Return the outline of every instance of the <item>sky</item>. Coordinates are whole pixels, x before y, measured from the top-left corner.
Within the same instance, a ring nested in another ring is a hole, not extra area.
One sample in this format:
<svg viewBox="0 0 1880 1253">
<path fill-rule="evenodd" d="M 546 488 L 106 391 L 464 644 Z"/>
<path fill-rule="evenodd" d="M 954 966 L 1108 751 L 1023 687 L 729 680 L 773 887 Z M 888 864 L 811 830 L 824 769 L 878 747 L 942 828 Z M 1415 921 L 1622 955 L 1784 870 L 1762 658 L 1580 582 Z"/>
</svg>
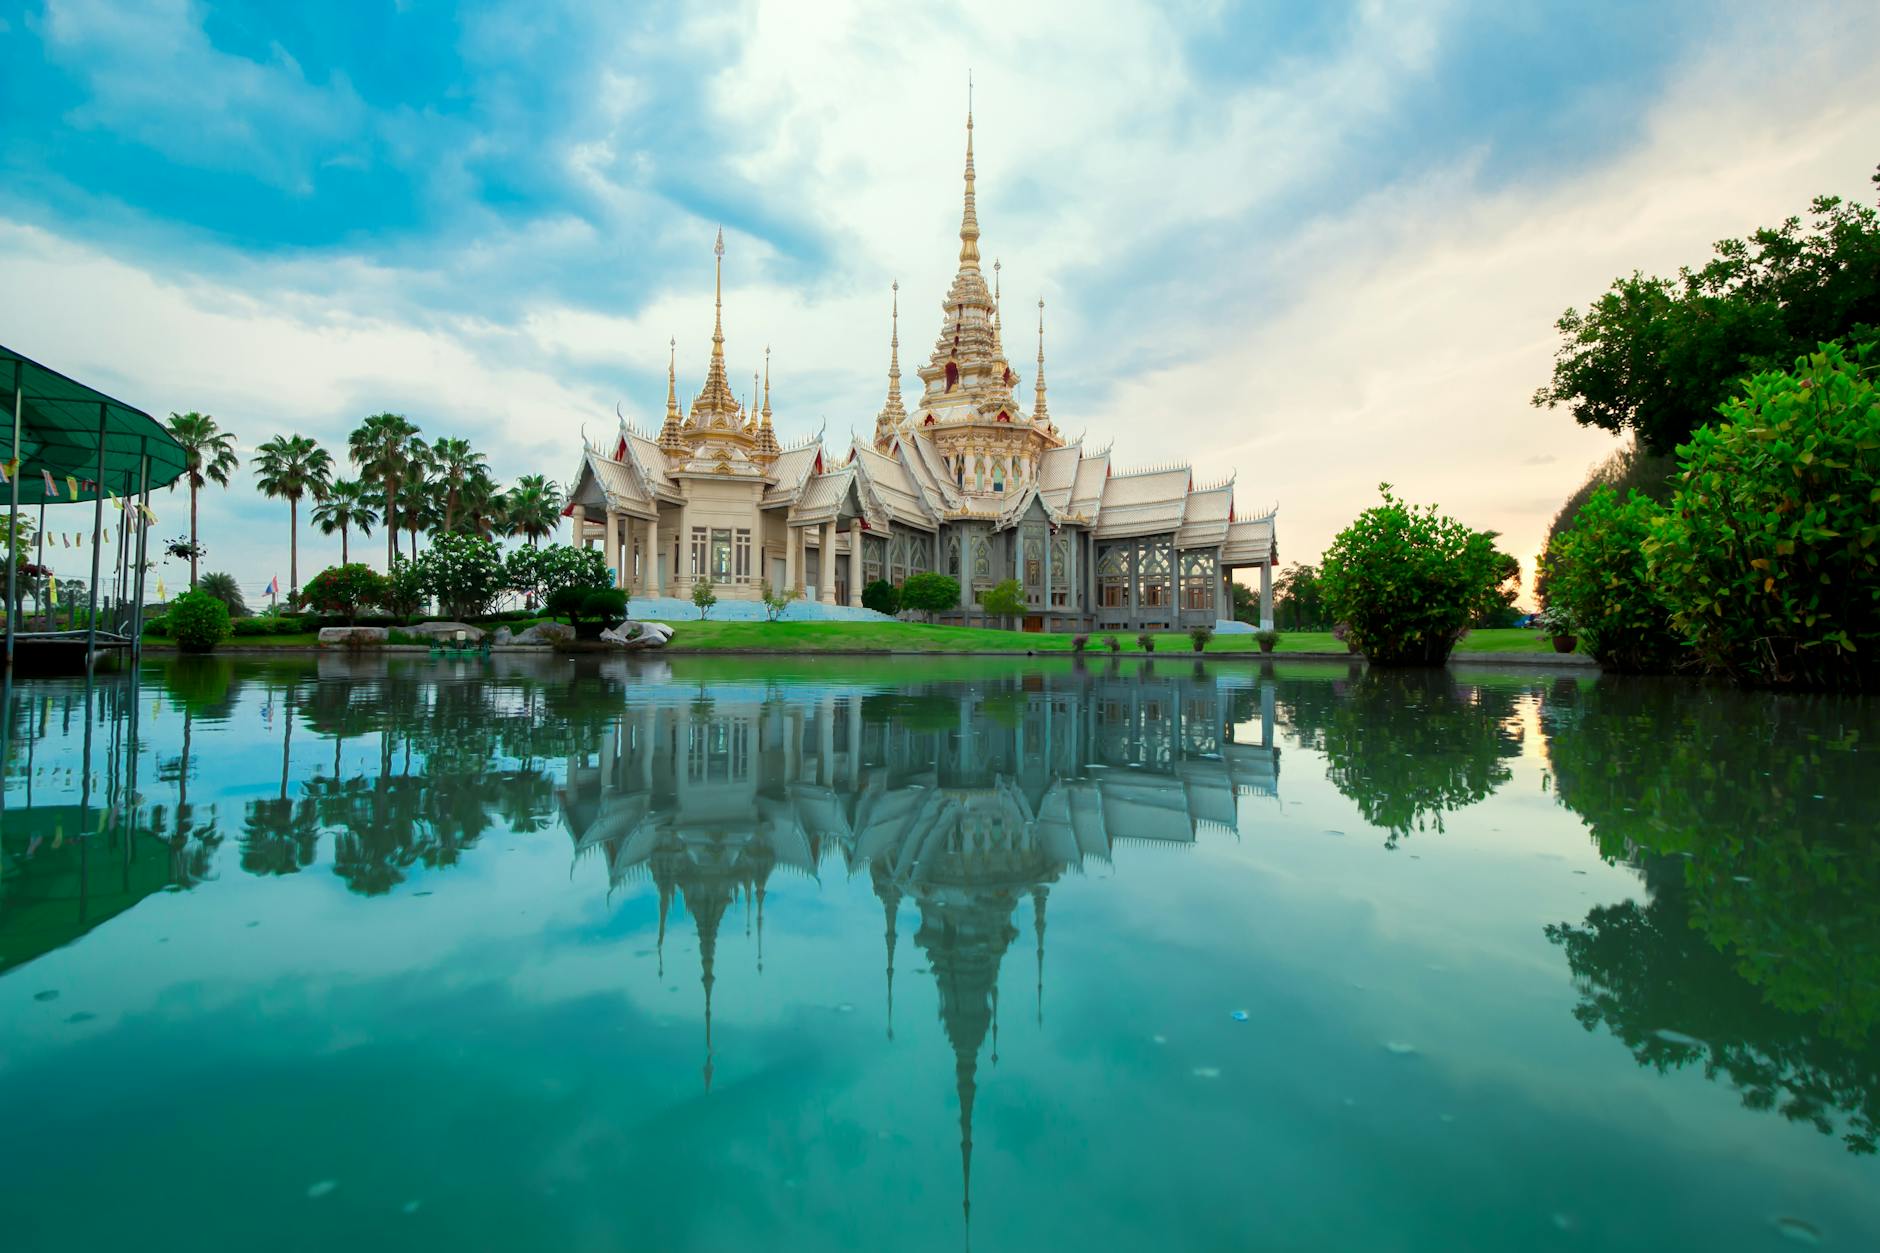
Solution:
<svg viewBox="0 0 1880 1253">
<path fill-rule="evenodd" d="M 1052 417 L 1129 468 L 1188 461 L 1200 483 L 1234 476 L 1241 514 L 1277 507 L 1281 562 L 1311 561 L 1384 483 L 1502 536 L 1529 571 L 1552 514 L 1617 440 L 1529 403 L 1549 375 L 1557 317 L 1625 274 L 1702 262 L 1712 242 L 1797 214 L 1820 192 L 1867 200 L 1880 146 L 1880 8 L 1862 3 L 1504 3 L 1499 0 L 1231 5 L 1205 2 L 589 4 L 519 0 L 460 6 L 416 0 L 297 6 L 156 0 L 0 4 L 0 341 L 154 413 L 210 412 L 249 450 L 277 433 L 305 433 L 335 450 L 367 414 L 403 411 L 430 437 L 469 437 L 504 481 L 529 472 L 570 479 L 585 435 L 604 442 L 623 415 L 649 429 L 663 416 L 669 339 L 676 338 L 682 403 L 700 387 L 710 349 L 714 233 L 724 227 L 726 354 L 740 387 L 770 354 L 780 437 L 868 435 L 884 398 L 891 282 L 901 282 L 904 367 L 926 360 L 956 260 L 969 72 L 983 254 L 1001 260 L 1010 355 L 1029 396 L 1042 298 Z M 259 496 L 246 463 L 229 489 L 206 489 L 200 510 L 207 569 L 230 570 L 253 595 L 286 566 L 287 506 Z M 338 539 L 302 531 L 302 577 L 338 558 Z M 182 493 L 156 503 L 164 537 L 187 529 Z"/>
</svg>

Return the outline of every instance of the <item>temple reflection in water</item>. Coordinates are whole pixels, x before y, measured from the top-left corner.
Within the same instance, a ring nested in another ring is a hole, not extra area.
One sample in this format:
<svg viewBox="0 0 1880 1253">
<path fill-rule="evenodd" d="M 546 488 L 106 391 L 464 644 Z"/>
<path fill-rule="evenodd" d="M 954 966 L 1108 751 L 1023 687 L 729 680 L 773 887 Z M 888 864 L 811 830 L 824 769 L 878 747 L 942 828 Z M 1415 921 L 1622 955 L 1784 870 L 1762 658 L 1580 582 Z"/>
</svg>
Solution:
<svg viewBox="0 0 1880 1253">
<path fill-rule="evenodd" d="M 940 1022 L 956 1057 L 964 1205 L 969 1213 L 972 1116 L 978 1061 L 989 1041 L 996 1061 L 999 966 L 1021 933 L 1013 918 L 1028 905 L 1042 1015 L 1047 901 L 1051 885 L 1092 859 L 1109 862 L 1120 844 L 1190 845 L 1206 830 L 1236 833 L 1240 796 L 1277 796 L 1273 683 L 1211 674 L 1166 675 L 1150 667 L 1126 677 L 1082 672 L 896 689 L 717 685 L 696 700 L 676 699 L 673 687 L 630 688 L 624 710 L 601 732 L 596 749 L 568 759 L 561 806 L 579 860 L 603 859 L 611 888 L 650 878 L 658 894 L 660 957 L 675 896 L 697 926 L 705 1040 L 704 1083 L 712 1080 L 712 999 L 717 940 L 724 917 L 740 902 L 755 912 L 761 970 L 763 902 L 773 875 L 866 874 L 883 906 L 887 1027 L 891 1037 L 900 904 L 911 899 L 920 916 L 913 938 L 938 986 Z"/>
</svg>

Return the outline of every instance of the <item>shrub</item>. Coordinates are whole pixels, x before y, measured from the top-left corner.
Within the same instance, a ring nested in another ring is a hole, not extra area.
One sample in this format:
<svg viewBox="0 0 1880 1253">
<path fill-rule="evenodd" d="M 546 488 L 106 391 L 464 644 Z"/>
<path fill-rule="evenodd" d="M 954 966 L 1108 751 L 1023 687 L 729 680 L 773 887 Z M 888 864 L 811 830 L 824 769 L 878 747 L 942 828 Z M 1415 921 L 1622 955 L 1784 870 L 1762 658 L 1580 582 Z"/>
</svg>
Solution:
<svg viewBox="0 0 1880 1253">
<path fill-rule="evenodd" d="M 1214 635 L 1214 630 L 1211 626 L 1203 625 L 1198 625 L 1191 628 L 1188 633 L 1191 639 L 1194 653 L 1202 653 Z"/>
<path fill-rule="evenodd" d="M 1368 509 L 1336 536 L 1323 556 L 1321 577 L 1327 611 L 1347 626 L 1348 636 L 1376 664 L 1441 664 L 1472 620 L 1506 602 L 1498 589 L 1510 574 L 1507 557 L 1495 550 L 1493 533 L 1476 531 L 1436 511 L 1435 506 L 1414 507 L 1399 500 L 1382 484 L 1383 504 Z"/>
<path fill-rule="evenodd" d="M 200 577 L 194 590 L 213 596 L 222 601 L 232 617 L 243 617 L 249 613 L 240 590 L 239 584 L 232 574 L 224 572 L 208 572 Z"/>
<path fill-rule="evenodd" d="M 1078 634 L 1072 637 L 1071 644 L 1073 651 L 1080 653 L 1084 652 L 1088 646 L 1090 637 L 1086 634 Z"/>
<path fill-rule="evenodd" d="M 381 603 L 386 593 L 386 578 L 360 562 L 323 569 L 307 581 L 295 598 L 298 603 L 308 606 L 322 614 L 345 617 L 350 623 L 362 609 Z"/>
<path fill-rule="evenodd" d="M 407 618 L 419 612 L 423 605 L 426 593 L 423 573 L 416 563 L 401 556 L 395 558 L 385 579 L 384 591 L 379 603 L 392 617 Z"/>
<path fill-rule="evenodd" d="M 569 586 L 558 588 L 547 596 L 544 603 L 544 610 L 554 616 L 568 618 L 571 623 L 579 619 L 582 606 L 590 592 L 601 590 L 598 586 Z"/>
<path fill-rule="evenodd" d="M 958 606 L 960 599 L 960 585 L 954 577 L 934 572 L 925 572 L 908 576 L 900 590 L 900 608 L 926 613 L 930 620 L 934 614 L 951 611 Z"/>
<path fill-rule="evenodd" d="M 590 590 L 582 599 L 580 605 L 580 618 L 591 621 L 614 622 L 624 620 L 626 615 L 627 597 L 623 590 L 613 587 Z"/>
<path fill-rule="evenodd" d="M 189 652 L 208 652 L 231 635 L 231 621 L 228 607 L 223 600 L 207 592 L 193 591 L 178 596 L 172 604 L 165 621 L 180 649 Z"/>
<path fill-rule="evenodd" d="M 711 607 L 717 603 L 717 597 L 712 582 L 707 578 L 701 580 L 694 585 L 691 594 L 691 601 L 699 611 L 700 620 L 704 621 Z"/>
<path fill-rule="evenodd" d="M 1025 605 L 1020 584 L 1016 579 L 1006 579 L 983 591 L 980 596 L 980 606 L 987 615 L 1005 619 L 1024 613 Z"/>
<path fill-rule="evenodd" d="M 425 591 L 436 599 L 443 612 L 458 620 L 483 615 L 506 587 L 504 562 L 495 543 L 476 536 L 448 534 L 436 537 L 416 561 Z"/>
<path fill-rule="evenodd" d="M 1684 653 L 1682 642 L 1672 628 L 1669 612 L 1649 574 L 1644 548 L 1659 510 L 1648 498 L 1632 490 L 1622 502 L 1614 489 L 1602 483 L 1592 491 L 1570 526 L 1551 539 L 1540 561 L 1548 585 L 1549 609 L 1560 608 L 1576 626 L 1571 630 L 1554 633 L 1578 635 L 1580 647 L 1608 669 L 1625 673 L 1670 670 Z"/>
<path fill-rule="evenodd" d="M 1121 648 L 1121 643 L 1117 636 L 1112 634 L 1105 636 L 1103 641 L 1106 648 L 1113 654 L 1119 653 Z"/>
<path fill-rule="evenodd" d="M 1136 643 L 1143 652 L 1154 653 L 1156 644 L 1155 636 L 1149 632 L 1141 632 L 1136 637 Z"/>
<path fill-rule="evenodd" d="M 793 588 L 775 589 L 766 580 L 761 583 L 761 598 L 766 610 L 768 620 L 774 622 L 779 620 L 798 596 L 798 592 Z"/>
<path fill-rule="evenodd" d="M 1263 653 L 1270 653 L 1275 649 L 1279 636 L 1279 631 L 1268 629 L 1255 631 L 1253 638 Z"/>
<path fill-rule="evenodd" d="M 286 635 L 302 633 L 310 629 L 309 625 L 304 618 L 293 615 L 277 615 L 272 620 L 273 633 L 279 635 Z"/>
<path fill-rule="evenodd" d="M 1798 361 L 1792 373 L 1762 373 L 1747 381 L 1745 395 L 1721 407 L 1722 423 L 1699 429 L 1679 451 L 1681 468 L 1672 500 L 1646 544 L 1650 572 L 1671 611 L 1672 622 L 1705 666 L 1747 683 L 1871 689 L 1880 679 L 1880 391 L 1866 362 L 1875 355 L 1871 344 L 1853 356 L 1832 345 Z"/>
<path fill-rule="evenodd" d="M 511 590 L 541 598 L 543 604 L 557 590 L 572 587 L 591 589 L 612 586 L 613 579 L 602 552 L 578 545 L 554 544 L 535 549 L 521 548 L 511 553 L 505 561 L 505 581 Z"/>
<path fill-rule="evenodd" d="M 884 579 L 879 579 L 864 587 L 861 598 L 863 607 L 888 615 L 896 614 L 900 607 L 900 594 L 893 584 Z"/>
</svg>

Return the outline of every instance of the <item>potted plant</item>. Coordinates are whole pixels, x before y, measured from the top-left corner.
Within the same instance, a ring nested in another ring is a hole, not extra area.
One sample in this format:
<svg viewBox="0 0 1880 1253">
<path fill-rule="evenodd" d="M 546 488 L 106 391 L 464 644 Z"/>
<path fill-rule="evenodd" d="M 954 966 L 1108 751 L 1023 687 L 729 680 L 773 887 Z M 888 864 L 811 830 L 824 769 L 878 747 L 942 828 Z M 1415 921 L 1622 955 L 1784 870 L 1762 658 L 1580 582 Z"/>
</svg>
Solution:
<svg viewBox="0 0 1880 1253">
<path fill-rule="evenodd" d="M 1137 645 L 1145 652 L 1152 654 L 1155 650 L 1155 636 L 1149 632 L 1141 632 L 1136 638 Z"/>
<path fill-rule="evenodd" d="M 1214 630 L 1210 625 L 1198 625 L 1191 628 L 1189 632 L 1193 647 L 1193 651 L 1197 654 L 1203 652 L 1209 641 L 1213 638 Z"/>
<path fill-rule="evenodd" d="M 1274 651 L 1279 635 L 1276 630 L 1264 629 L 1256 632 L 1254 638 L 1263 654 L 1268 654 Z"/>
<path fill-rule="evenodd" d="M 1116 654 L 1120 652 L 1121 645 L 1120 641 L 1114 634 L 1105 636 L 1103 641 L 1105 646 L 1112 654 Z"/>
<path fill-rule="evenodd" d="M 1073 651 L 1080 653 L 1084 652 L 1089 643 L 1089 636 L 1086 634 L 1078 634 L 1073 636 L 1071 643 Z"/>
<path fill-rule="evenodd" d="M 1573 653 L 1577 647 L 1577 626 L 1570 611 L 1562 607 L 1549 606 L 1536 615 L 1536 625 L 1543 631 L 1551 636 L 1555 651 L 1562 654 Z"/>
</svg>

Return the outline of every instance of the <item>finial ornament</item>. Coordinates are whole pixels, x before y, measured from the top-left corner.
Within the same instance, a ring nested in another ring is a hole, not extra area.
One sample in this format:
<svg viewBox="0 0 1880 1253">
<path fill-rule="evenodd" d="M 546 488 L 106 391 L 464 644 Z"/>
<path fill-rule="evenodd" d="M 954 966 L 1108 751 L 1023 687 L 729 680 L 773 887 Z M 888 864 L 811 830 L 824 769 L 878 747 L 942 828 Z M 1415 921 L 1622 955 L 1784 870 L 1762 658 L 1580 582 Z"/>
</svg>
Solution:
<svg viewBox="0 0 1880 1253">
<path fill-rule="evenodd" d="M 1039 338 L 1033 419 L 1033 423 L 1048 424 L 1049 418 L 1046 397 L 1046 389 L 1044 365 L 1044 301 L 1041 296 L 1038 302 L 1039 315 L 1038 330 Z"/>
<path fill-rule="evenodd" d="M 765 356 L 763 390 L 763 403 L 762 414 L 766 427 L 770 424 L 772 413 L 770 402 L 770 345 L 765 346 Z"/>
<path fill-rule="evenodd" d="M 969 71 L 969 107 L 966 125 L 967 141 L 964 175 L 965 188 L 963 217 L 960 234 L 962 242 L 960 256 L 961 268 L 977 268 L 979 257 L 978 245 L 979 229 L 976 217 L 971 77 Z"/>
</svg>

